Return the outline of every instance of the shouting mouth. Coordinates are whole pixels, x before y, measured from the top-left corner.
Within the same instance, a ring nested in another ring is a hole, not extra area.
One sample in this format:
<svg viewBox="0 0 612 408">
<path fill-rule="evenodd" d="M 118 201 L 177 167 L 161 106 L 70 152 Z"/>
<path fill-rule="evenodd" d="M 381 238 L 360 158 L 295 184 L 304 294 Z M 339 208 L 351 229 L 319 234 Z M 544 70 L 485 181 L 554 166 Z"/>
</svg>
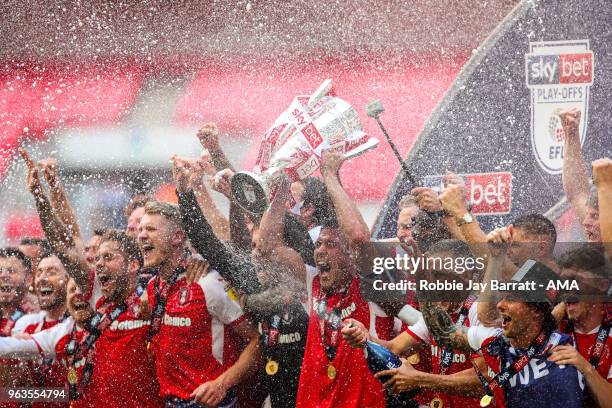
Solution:
<svg viewBox="0 0 612 408">
<path fill-rule="evenodd" d="M 502 317 L 502 329 L 506 330 L 510 324 L 510 323 L 512 320 L 513 319 L 509 316 L 505 315 L 503 316 Z"/>
<path fill-rule="evenodd" d="M 317 267 L 321 273 L 329 272 L 331 269 L 331 265 L 328 261 L 320 260 L 321 261 L 317 261 L 316 265 Z"/>
<path fill-rule="evenodd" d="M 143 257 L 147 258 L 153 251 L 155 249 L 154 245 L 153 245 L 149 243 L 144 243 L 146 244 L 141 245 L 141 249 L 143 256 Z"/>
<path fill-rule="evenodd" d="M 100 284 L 101 288 L 104 292 L 108 292 L 111 288 L 111 284 L 115 281 L 114 280 L 110 275 L 99 273 L 97 277 L 98 281 Z"/>
<path fill-rule="evenodd" d="M 54 293 L 54 288 L 51 286 L 39 286 L 37 291 L 38 291 L 39 296 L 43 298 L 47 298 L 51 297 Z"/>
<path fill-rule="evenodd" d="M 9 284 L 0 284 L 0 294 L 9 295 L 13 293 L 14 291 L 14 286 Z"/>
</svg>

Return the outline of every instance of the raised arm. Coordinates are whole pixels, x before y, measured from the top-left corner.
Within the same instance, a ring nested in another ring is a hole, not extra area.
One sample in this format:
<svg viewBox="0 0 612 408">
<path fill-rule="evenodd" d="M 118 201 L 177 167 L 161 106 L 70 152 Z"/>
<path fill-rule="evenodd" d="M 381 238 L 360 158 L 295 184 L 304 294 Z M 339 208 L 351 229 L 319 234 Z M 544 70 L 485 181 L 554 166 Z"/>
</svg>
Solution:
<svg viewBox="0 0 612 408">
<path fill-rule="evenodd" d="M 253 293 L 260 291 L 260 285 L 255 272 L 255 267 L 252 261 L 247 257 L 233 253 L 222 241 L 217 238 L 208 222 L 201 211 L 194 193 L 189 187 L 189 163 L 175 158 L 173 168 L 173 172 L 179 200 L 179 205 L 183 226 L 188 237 L 194 247 L 209 263 L 212 268 L 216 270 L 237 289 L 245 293 Z"/>
<path fill-rule="evenodd" d="M 579 130 L 579 126 L 581 118 L 581 111 L 576 109 L 561 111 L 559 115 L 565 135 L 563 157 L 562 179 L 564 191 L 571 206 L 576 213 L 581 223 L 586 217 L 586 205 L 590 192 L 589 178 L 587 168 L 582 158 Z"/>
<path fill-rule="evenodd" d="M 340 182 L 339 175 L 339 170 L 344 160 L 343 156 L 336 152 L 324 152 L 321 165 L 321 173 L 334 207 L 337 220 L 341 229 L 352 246 L 358 246 L 366 244 L 370 241 L 370 232 L 366 223 L 353 200 L 347 194 Z"/>
<path fill-rule="evenodd" d="M 75 212 L 69 201 L 64 188 L 59 178 L 58 171 L 58 165 L 57 160 L 49 158 L 38 162 L 38 164 L 41 169 L 49 187 L 50 197 L 50 201 L 54 211 L 58 216 L 61 221 L 67 228 L 71 230 L 73 238 L 78 244 L 82 244 L 82 237 Z"/>
<path fill-rule="evenodd" d="M 208 122 L 198 131 L 197 136 L 203 147 L 209 151 L 214 165 L 217 171 L 229 168 L 232 172 L 236 171 L 222 149 L 219 142 L 219 132 L 216 123 Z"/>
<path fill-rule="evenodd" d="M 196 196 L 199 205 L 203 213 L 205 214 L 218 238 L 223 241 L 230 240 L 230 228 L 228 219 L 223 215 L 214 202 L 207 187 L 204 183 L 204 175 L 214 176 L 215 172 L 211 160 L 210 153 L 205 150 L 200 158 L 194 161 L 193 171 L 190 178 L 190 184 Z"/>
<path fill-rule="evenodd" d="M 292 274 L 294 278 L 301 282 L 306 282 L 306 269 L 301 256 L 284 242 L 283 235 L 285 224 L 286 203 L 289 199 L 290 193 L 288 180 L 283 180 L 280 186 L 276 196 L 263 216 L 260 224 L 259 233 L 259 242 L 257 243 L 256 250 L 267 259 L 272 260 L 283 267 Z"/>
<path fill-rule="evenodd" d="M 481 229 L 475 217 L 472 217 L 468 210 L 466 201 L 465 190 L 461 185 L 455 184 L 447 184 L 439 199 L 445 211 L 454 218 L 465 240 L 470 246 L 474 255 L 480 257 L 485 257 L 490 255 L 486 245 L 487 240 L 486 235 Z"/>
<path fill-rule="evenodd" d="M 27 182 L 28 188 L 35 200 L 36 207 L 44 233 L 53 251 L 60 259 L 68 272 L 75 280 L 77 284 L 84 292 L 88 292 L 92 283 L 84 253 L 82 249 L 77 248 L 73 236 L 73 230 L 65 226 L 54 211 L 48 198 L 45 194 L 40 179 L 40 172 L 38 168 L 31 159 L 27 151 L 21 148 L 20 153 L 25 161 L 28 168 Z"/>
<path fill-rule="evenodd" d="M 602 158 L 593 162 L 593 177 L 598 193 L 599 215 L 601 235 L 609 259 L 612 259 L 612 160 L 608 158 Z"/>
<path fill-rule="evenodd" d="M 478 304 L 477 305 L 478 319 L 481 324 L 486 327 L 501 327 L 500 316 L 496 306 L 497 304 L 497 300 L 494 292 L 488 289 L 484 293 L 480 295 Z M 486 288 L 491 287 L 491 281 L 495 279 L 498 280 L 505 280 L 501 278 L 501 271 L 506 260 L 505 254 L 493 252 L 493 256 L 488 261 L 486 270 L 482 281 Z M 498 244 L 490 244 L 493 245 L 500 245 Z"/>
</svg>

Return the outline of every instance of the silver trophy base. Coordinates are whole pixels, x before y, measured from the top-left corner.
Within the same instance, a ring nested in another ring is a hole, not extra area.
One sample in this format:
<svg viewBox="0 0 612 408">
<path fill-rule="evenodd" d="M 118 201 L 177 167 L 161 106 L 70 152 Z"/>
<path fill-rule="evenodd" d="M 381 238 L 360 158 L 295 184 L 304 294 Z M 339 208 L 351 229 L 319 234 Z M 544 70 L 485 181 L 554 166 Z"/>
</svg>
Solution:
<svg viewBox="0 0 612 408">
<path fill-rule="evenodd" d="M 242 171 L 237 173 L 232 177 L 231 184 L 231 191 L 234 201 L 244 210 L 250 213 L 257 214 L 263 214 L 269 205 L 268 193 L 264 187 L 260 176 L 254 173 L 247 171 Z"/>
</svg>

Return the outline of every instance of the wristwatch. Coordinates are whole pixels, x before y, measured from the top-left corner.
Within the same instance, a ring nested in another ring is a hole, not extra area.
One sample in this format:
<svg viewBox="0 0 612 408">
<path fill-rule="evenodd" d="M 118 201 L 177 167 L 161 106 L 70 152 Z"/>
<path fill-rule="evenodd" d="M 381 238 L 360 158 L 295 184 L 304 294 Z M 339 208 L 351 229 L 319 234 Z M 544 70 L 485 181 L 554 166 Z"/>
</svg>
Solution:
<svg viewBox="0 0 612 408">
<path fill-rule="evenodd" d="M 471 223 L 475 220 L 474 219 L 470 212 L 466 212 L 462 217 L 458 218 L 456 218 L 456 222 L 458 226 L 460 226 Z"/>
</svg>

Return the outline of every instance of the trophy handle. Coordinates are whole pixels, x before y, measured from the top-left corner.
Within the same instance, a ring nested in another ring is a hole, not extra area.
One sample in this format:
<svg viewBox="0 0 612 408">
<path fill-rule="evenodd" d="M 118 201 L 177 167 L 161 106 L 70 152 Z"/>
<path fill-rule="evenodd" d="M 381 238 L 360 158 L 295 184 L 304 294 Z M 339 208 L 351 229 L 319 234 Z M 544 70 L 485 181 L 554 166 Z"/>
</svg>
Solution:
<svg viewBox="0 0 612 408">
<path fill-rule="evenodd" d="M 312 109 L 323 97 L 327 95 L 332 88 L 332 83 L 331 79 L 326 79 L 319 87 L 310 97 L 307 103 L 308 109 Z"/>
<path fill-rule="evenodd" d="M 364 153 L 378 146 L 380 140 L 370 137 L 367 142 L 361 145 L 356 148 L 349 151 L 344 154 L 344 159 L 349 159 L 355 157 Z"/>
<path fill-rule="evenodd" d="M 247 171 L 242 171 L 237 173 L 232 177 L 231 184 L 231 189 L 232 197 L 239 207 L 248 212 L 254 214 L 263 214 L 269 205 L 269 187 L 267 181 L 262 175 Z"/>
</svg>

